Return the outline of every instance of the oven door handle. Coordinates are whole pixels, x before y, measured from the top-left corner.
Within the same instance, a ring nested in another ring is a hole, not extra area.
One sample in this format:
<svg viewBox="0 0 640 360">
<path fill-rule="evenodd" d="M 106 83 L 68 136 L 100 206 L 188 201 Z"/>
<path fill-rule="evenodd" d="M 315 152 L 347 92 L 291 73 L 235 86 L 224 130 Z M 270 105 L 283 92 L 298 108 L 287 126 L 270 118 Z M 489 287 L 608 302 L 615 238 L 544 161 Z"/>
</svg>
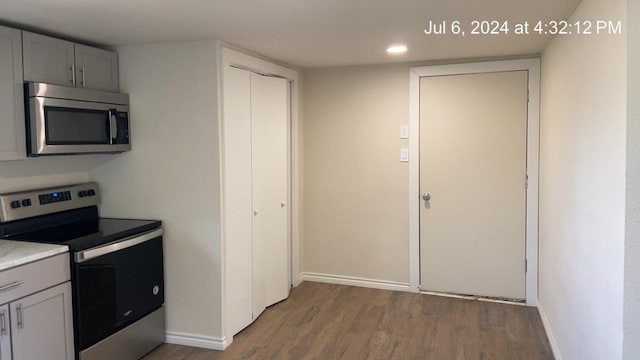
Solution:
<svg viewBox="0 0 640 360">
<path fill-rule="evenodd" d="M 75 255 L 75 263 L 81 263 L 90 260 L 94 258 L 140 244 L 163 235 L 163 229 L 161 228 L 143 234 L 121 240 L 115 243 L 78 252 Z"/>
</svg>

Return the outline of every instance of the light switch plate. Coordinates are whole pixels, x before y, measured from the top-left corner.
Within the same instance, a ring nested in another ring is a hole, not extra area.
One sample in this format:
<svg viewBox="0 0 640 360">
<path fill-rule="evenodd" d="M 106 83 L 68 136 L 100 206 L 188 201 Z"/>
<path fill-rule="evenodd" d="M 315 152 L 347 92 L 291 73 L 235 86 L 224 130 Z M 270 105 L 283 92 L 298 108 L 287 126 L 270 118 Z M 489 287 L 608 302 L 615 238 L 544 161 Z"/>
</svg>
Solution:
<svg viewBox="0 0 640 360">
<path fill-rule="evenodd" d="M 409 137 L 409 126 L 407 125 L 401 125 L 400 130 L 400 138 L 403 139 L 408 139 Z"/>
<path fill-rule="evenodd" d="M 408 148 L 401 148 L 400 151 L 400 161 L 403 162 L 408 162 L 409 160 L 409 152 Z"/>
</svg>

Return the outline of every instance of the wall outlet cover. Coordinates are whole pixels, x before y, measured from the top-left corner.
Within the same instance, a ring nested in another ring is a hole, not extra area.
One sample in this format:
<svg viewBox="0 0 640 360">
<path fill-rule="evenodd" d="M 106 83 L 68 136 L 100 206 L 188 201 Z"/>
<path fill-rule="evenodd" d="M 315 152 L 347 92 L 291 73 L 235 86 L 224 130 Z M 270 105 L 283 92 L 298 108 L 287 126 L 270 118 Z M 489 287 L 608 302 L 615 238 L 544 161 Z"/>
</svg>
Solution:
<svg viewBox="0 0 640 360">
<path fill-rule="evenodd" d="M 403 139 L 408 139 L 409 137 L 409 126 L 407 125 L 401 125 L 400 130 L 400 138 Z"/>
<path fill-rule="evenodd" d="M 409 160 L 409 152 L 408 148 L 401 148 L 400 151 L 400 161 L 403 162 L 408 162 Z"/>
</svg>

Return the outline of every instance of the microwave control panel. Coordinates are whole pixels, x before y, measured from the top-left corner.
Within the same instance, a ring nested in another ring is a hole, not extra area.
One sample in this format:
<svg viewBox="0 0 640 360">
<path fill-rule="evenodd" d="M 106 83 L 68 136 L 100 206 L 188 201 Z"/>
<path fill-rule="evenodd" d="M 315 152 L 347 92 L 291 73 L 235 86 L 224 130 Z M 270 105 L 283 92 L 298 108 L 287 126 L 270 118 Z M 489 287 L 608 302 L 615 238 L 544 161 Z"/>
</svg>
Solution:
<svg viewBox="0 0 640 360">
<path fill-rule="evenodd" d="M 118 144 L 129 144 L 129 121 L 127 112 L 118 112 L 117 121 L 117 126 L 118 130 L 117 141 Z"/>
</svg>

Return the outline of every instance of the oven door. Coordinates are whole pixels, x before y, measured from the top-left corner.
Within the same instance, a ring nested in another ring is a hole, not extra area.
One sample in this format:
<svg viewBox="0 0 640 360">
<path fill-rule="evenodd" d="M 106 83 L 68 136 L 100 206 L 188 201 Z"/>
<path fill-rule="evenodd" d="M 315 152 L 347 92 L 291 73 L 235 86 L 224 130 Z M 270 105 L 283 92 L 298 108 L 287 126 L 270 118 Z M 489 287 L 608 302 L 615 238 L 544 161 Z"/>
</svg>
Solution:
<svg viewBox="0 0 640 360">
<path fill-rule="evenodd" d="M 54 98 L 34 97 L 29 99 L 29 156 L 60 154 L 84 153 L 119 152 L 118 146 L 118 114 L 117 105 L 84 101 L 68 100 Z"/>
<path fill-rule="evenodd" d="M 100 247 L 77 252 L 75 256 L 73 287 L 74 287 L 76 344 L 77 350 L 83 350 L 160 307 L 164 302 L 163 254 L 162 241 L 162 229 L 158 229 Z"/>
</svg>

